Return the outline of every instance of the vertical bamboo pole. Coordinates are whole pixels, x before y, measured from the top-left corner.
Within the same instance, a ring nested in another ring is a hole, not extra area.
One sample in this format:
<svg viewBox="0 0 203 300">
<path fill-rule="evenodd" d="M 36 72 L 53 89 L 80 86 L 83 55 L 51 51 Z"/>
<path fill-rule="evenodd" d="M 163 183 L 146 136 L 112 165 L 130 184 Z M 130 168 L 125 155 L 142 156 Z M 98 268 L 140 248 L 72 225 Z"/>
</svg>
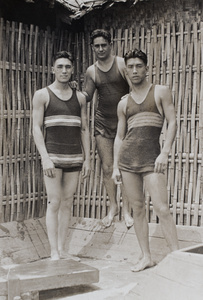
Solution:
<svg viewBox="0 0 203 300">
<path fill-rule="evenodd" d="M 200 197 L 200 188 L 201 172 L 200 163 L 201 165 L 201 160 L 199 160 L 199 153 L 198 153 L 201 142 L 200 141 L 201 138 L 199 134 L 199 129 L 198 122 L 194 122 L 195 147 L 194 160 L 194 175 L 195 187 L 193 191 L 194 207 L 194 216 L 193 225 L 198 226 L 199 220 Z M 200 29 L 196 30 L 197 34 L 197 38 L 195 38 L 195 39 L 197 43 L 197 49 L 195 50 L 197 54 L 196 64 L 197 72 L 196 88 L 197 94 L 196 92 L 197 102 L 197 106 L 195 112 L 197 114 L 199 114 L 199 119 L 201 115 L 199 111 L 200 100 L 200 96 L 199 91 L 200 93 L 201 75 L 200 71 L 201 61 L 201 28 L 199 25 Z M 197 118 L 195 114 L 195 116 L 195 121 Z"/>
<path fill-rule="evenodd" d="M 165 25 L 166 24 L 162 23 L 161 30 L 161 61 L 162 69 L 161 76 L 162 74 L 160 84 L 166 84 L 166 74 L 167 62 L 166 55 L 165 38 Z"/>
<path fill-rule="evenodd" d="M 124 54 L 123 52 L 124 56 L 127 52 L 128 50 L 128 29 L 125 29 L 124 38 L 125 41 L 124 46 Z"/>
<path fill-rule="evenodd" d="M 187 75 L 186 73 L 187 87 L 186 97 L 187 105 L 187 112 L 188 118 L 190 115 L 190 122 L 188 119 L 187 127 L 188 127 L 187 131 L 188 131 L 187 145 L 188 159 L 188 166 L 187 164 L 188 170 L 188 198 L 187 207 L 186 220 L 186 224 L 189 225 L 191 224 L 191 214 L 192 200 L 193 178 L 193 169 L 194 167 L 193 160 L 194 159 L 190 160 L 191 155 L 190 154 L 192 150 L 193 146 L 194 139 L 192 130 L 192 126 L 194 114 L 191 114 L 191 93 L 192 79 L 191 68 L 193 64 L 193 48 L 191 45 L 191 33 L 190 26 L 189 23 L 186 29 L 186 43 L 185 48 L 187 49 L 186 56 L 186 62 L 190 62 L 189 63 L 189 72 L 187 72 L 187 63 L 186 64 L 186 69 Z"/>
<path fill-rule="evenodd" d="M 5 34 L 3 53 L 3 87 L 4 95 L 5 111 L 7 108 L 5 119 L 5 123 L 7 126 L 7 131 L 4 132 L 4 164 L 3 168 L 4 172 L 4 179 L 6 191 L 6 196 L 5 217 L 5 222 L 9 221 L 10 217 L 10 188 L 11 180 L 9 164 L 9 143 L 11 123 L 10 124 L 11 119 L 10 116 L 11 112 L 10 101 L 8 93 L 9 88 L 8 87 L 9 80 L 8 79 L 8 73 L 6 65 L 6 61 L 8 60 L 8 54 L 10 35 L 10 23 L 7 21 L 6 23 Z"/>
<path fill-rule="evenodd" d="M 2 75 L 3 70 L 1 68 L 0 71 L 0 99 L 2 99 L 0 102 L 0 157 L 3 157 L 4 152 L 3 151 L 3 137 L 4 137 L 3 133 L 5 129 L 4 122 L 4 104 L 3 85 L 3 73 Z M 4 221 L 3 212 L 3 186 L 4 182 L 3 173 L 3 163 L 0 163 L 0 221 L 1 223 Z M 4 62 L 3 61 L 3 53 L 2 55 L 3 49 L 3 28 L 4 24 L 3 19 L 0 19 L 0 61 Z"/>
<path fill-rule="evenodd" d="M 36 174 L 35 170 L 36 164 L 36 148 L 32 137 L 32 144 L 31 148 L 32 154 L 31 168 L 32 188 L 32 204 L 30 212 L 31 214 L 31 218 L 34 218 L 35 205 L 36 197 L 36 177 L 35 179 Z M 33 49 L 32 68 L 32 96 L 33 96 L 37 88 L 37 81 L 36 74 L 37 54 L 38 36 L 38 28 L 36 25 L 34 35 Z M 31 120 L 30 121 L 32 125 L 32 113 L 29 115 L 31 116 Z"/>
<path fill-rule="evenodd" d="M 181 95 L 183 103 L 183 115 L 187 117 L 187 100 L 185 96 L 185 91 L 187 90 L 186 85 L 186 51 L 184 43 L 184 25 L 182 21 L 180 23 L 180 64 L 182 68 L 181 76 L 181 80 L 180 82 L 182 91 L 182 95 Z M 187 187 L 188 171 L 188 150 L 186 154 L 185 150 L 184 153 L 183 160 L 182 181 L 182 185 L 180 199 L 180 225 L 184 225 L 184 199 L 187 199 L 187 193 L 188 185 Z M 184 150 L 188 145 L 187 124 L 187 118 L 183 118 L 182 129 L 181 138 L 182 136 Z"/>
<path fill-rule="evenodd" d="M 14 172 L 15 174 L 16 157 L 14 152 L 13 154 L 13 152 L 15 148 L 15 135 L 16 115 L 16 110 L 15 87 L 13 66 L 14 60 L 14 51 L 15 31 L 15 24 L 16 23 L 12 22 L 11 27 L 11 38 L 10 45 L 9 66 L 9 71 L 10 85 L 11 95 L 12 111 L 11 116 L 12 120 L 11 133 L 11 138 L 9 147 L 10 149 L 10 159 L 11 179 L 11 212 L 10 221 L 14 220 L 15 200 L 15 189 L 14 185 L 15 179 Z M 14 162 L 13 160 L 14 157 Z"/>
<path fill-rule="evenodd" d="M 165 83 L 171 90 L 172 86 L 172 78 L 173 80 L 172 71 L 172 62 L 171 45 L 171 23 L 168 22 L 166 26 L 166 52 L 167 68 L 167 72 L 168 74 L 167 79 Z"/>
<path fill-rule="evenodd" d="M 16 75 L 17 95 L 17 99 L 18 115 L 17 122 L 16 135 L 17 141 L 16 145 L 17 149 L 16 150 L 18 155 L 17 172 L 17 214 L 16 219 L 19 220 L 20 216 L 20 210 L 21 190 L 20 167 L 21 163 L 20 156 L 20 142 L 21 122 L 21 79 L 20 81 L 21 75 L 21 68 L 20 61 L 22 37 L 22 23 L 20 23 L 18 29 L 18 40 L 16 50 Z"/>
<path fill-rule="evenodd" d="M 200 184 L 200 197 L 201 205 L 203 202 L 203 71 L 201 68 L 200 77 L 200 105 L 199 130 L 200 144 L 201 162 L 201 167 Z M 201 54 L 201 67 L 203 64 L 203 22 L 201 22 L 200 25 L 200 36 Z M 201 209 L 201 226 L 203 226 L 203 209 Z"/>
</svg>

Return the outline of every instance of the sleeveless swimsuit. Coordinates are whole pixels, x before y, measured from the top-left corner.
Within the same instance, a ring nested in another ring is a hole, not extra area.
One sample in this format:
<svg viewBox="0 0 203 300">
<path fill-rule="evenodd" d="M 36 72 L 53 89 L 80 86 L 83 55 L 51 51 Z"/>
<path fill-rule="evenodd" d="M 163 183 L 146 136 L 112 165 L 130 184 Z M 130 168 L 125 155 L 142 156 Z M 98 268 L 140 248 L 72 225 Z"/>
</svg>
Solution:
<svg viewBox="0 0 203 300">
<path fill-rule="evenodd" d="M 116 135 L 118 118 L 117 117 L 117 106 L 122 97 L 129 92 L 129 86 L 120 73 L 117 63 L 116 56 L 113 63 L 109 71 L 105 72 L 101 71 L 95 63 L 95 84 L 98 91 L 98 105 L 95 116 L 95 135 L 101 134 L 103 136 L 107 138 L 115 138 Z"/>
<path fill-rule="evenodd" d="M 141 104 L 137 104 L 130 95 L 128 96 L 126 109 L 127 127 L 127 133 L 124 139 L 120 149 L 119 156 L 119 169 L 124 171 L 137 173 L 154 172 L 154 164 L 157 157 L 160 153 L 160 145 L 159 140 L 163 124 L 164 119 L 159 112 L 157 108 L 154 96 L 155 85 L 152 85 L 145 99 Z"/>
<path fill-rule="evenodd" d="M 46 131 L 45 142 L 46 148 L 50 158 L 53 162 L 56 168 L 61 168 L 65 171 L 78 171 L 82 169 L 83 160 L 83 156 L 81 142 L 81 108 L 75 90 L 73 90 L 73 93 L 70 99 L 66 100 L 62 100 L 55 95 L 50 88 L 47 87 L 50 99 L 48 106 L 45 112 L 44 124 Z"/>
</svg>

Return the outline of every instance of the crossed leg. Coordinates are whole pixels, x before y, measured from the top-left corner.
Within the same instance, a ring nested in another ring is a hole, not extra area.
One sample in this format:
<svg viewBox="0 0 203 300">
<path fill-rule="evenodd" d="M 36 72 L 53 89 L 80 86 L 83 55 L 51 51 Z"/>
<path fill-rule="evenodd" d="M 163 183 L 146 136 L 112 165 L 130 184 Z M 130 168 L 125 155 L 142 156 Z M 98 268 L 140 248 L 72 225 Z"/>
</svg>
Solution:
<svg viewBox="0 0 203 300">
<path fill-rule="evenodd" d="M 110 202 L 110 208 L 109 212 L 106 217 L 103 218 L 102 222 L 105 227 L 109 227 L 112 223 L 114 218 L 119 212 L 119 211 L 116 199 L 116 186 L 114 182 L 111 177 L 112 177 L 113 167 L 113 153 L 114 139 L 108 139 L 99 135 L 96 136 L 96 141 L 98 153 L 101 160 L 104 179 L 104 185 L 105 185 Z M 124 218 L 127 226 L 131 227 L 133 224 L 133 220 L 128 211 L 128 203 L 124 194 L 123 208 Z"/>
</svg>

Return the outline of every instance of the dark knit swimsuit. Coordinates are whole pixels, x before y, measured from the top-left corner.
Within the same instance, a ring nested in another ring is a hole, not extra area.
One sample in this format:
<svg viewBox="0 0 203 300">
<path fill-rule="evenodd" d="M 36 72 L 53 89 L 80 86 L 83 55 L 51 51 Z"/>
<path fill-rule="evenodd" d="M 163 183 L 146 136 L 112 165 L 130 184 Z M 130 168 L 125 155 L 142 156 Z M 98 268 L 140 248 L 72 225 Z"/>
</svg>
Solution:
<svg viewBox="0 0 203 300">
<path fill-rule="evenodd" d="M 129 92 L 129 86 L 120 73 L 117 63 L 117 57 L 115 57 L 112 66 L 109 71 L 105 72 L 101 71 L 95 63 L 95 84 L 98 91 L 98 105 L 95 116 L 95 135 L 101 134 L 103 136 L 107 138 L 115 138 L 116 135 L 118 118 L 117 117 L 117 106 L 122 97 Z"/>
<path fill-rule="evenodd" d="M 127 101 L 126 113 L 127 123 L 127 133 L 124 139 L 120 149 L 119 156 L 119 169 L 124 171 L 137 173 L 154 172 L 154 167 L 155 161 L 157 157 L 160 153 L 160 145 L 159 140 L 163 124 L 163 118 L 159 112 L 156 105 L 154 95 L 155 86 L 152 85 L 145 99 L 141 104 L 137 104 L 129 94 Z"/>
<path fill-rule="evenodd" d="M 62 100 L 55 95 L 50 88 L 47 87 L 50 99 L 48 106 L 45 112 L 44 124 L 46 131 L 45 142 L 46 148 L 50 158 L 53 162 L 56 168 L 61 168 L 65 171 L 69 172 L 74 171 L 80 171 L 82 168 L 83 160 L 83 156 L 81 142 L 81 108 L 75 90 L 73 90 L 73 93 L 70 99 L 66 100 Z"/>
</svg>

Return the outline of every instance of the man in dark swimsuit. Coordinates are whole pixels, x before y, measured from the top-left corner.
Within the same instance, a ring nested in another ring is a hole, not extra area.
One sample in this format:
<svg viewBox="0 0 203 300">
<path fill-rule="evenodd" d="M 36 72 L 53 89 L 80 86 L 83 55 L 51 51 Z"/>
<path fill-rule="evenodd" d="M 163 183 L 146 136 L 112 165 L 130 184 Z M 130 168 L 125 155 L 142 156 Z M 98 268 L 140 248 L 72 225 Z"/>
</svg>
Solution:
<svg viewBox="0 0 203 300">
<path fill-rule="evenodd" d="M 69 83 L 73 70 L 73 59 L 71 54 L 66 51 L 61 51 L 55 55 L 53 67 L 53 72 L 55 75 L 55 81 L 48 87 L 36 91 L 33 100 L 33 133 L 35 142 L 41 157 L 45 183 L 48 198 L 46 220 L 47 230 L 51 251 L 51 259 L 56 260 L 63 258 L 75 258 L 66 253 L 65 245 L 68 227 L 71 216 L 71 209 L 73 201 L 73 196 L 77 187 L 79 175 L 79 171 L 83 168 L 83 177 L 89 176 L 90 167 L 90 142 L 87 118 L 87 108 L 85 96 L 80 92 L 72 90 Z M 46 130 L 45 139 L 43 133 L 43 125 Z M 85 160 L 83 161 L 83 155 Z"/>
<path fill-rule="evenodd" d="M 135 272 L 143 270 L 154 265 L 151 258 L 148 235 L 148 227 L 145 210 L 145 198 L 143 192 L 143 181 L 145 181 L 145 186 L 149 193 L 156 213 L 159 218 L 163 233 L 171 251 L 178 250 L 178 242 L 176 228 L 168 206 L 167 190 L 164 173 L 167 167 L 168 156 L 174 140 L 176 132 L 176 118 L 175 111 L 170 90 L 166 86 L 160 85 L 152 85 L 146 79 L 147 69 L 147 58 L 146 54 L 136 49 L 127 53 L 124 57 L 128 76 L 131 81 L 132 92 L 122 99 L 118 105 L 118 128 L 114 146 L 114 169 L 112 177 L 116 183 L 122 179 L 130 204 L 133 208 L 134 226 L 137 238 L 142 252 L 142 256 L 138 262 L 131 270 Z M 166 140 L 163 147 L 160 152 L 159 139 L 164 119 L 165 118 L 168 124 Z"/>
<path fill-rule="evenodd" d="M 111 36 L 108 31 L 101 29 L 96 29 L 91 36 L 91 45 L 96 57 L 96 63 L 92 65 L 87 69 L 86 76 L 85 93 L 88 101 L 92 100 L 95 90 L 98 92 L 98 104 L 95 115 L 95 136 L 98 153 L 101 160 L 104 178 L 104 182 L 110 201 L 110 210 L 107 216 L 102 220 L 104 227 L 109 227 L 114 219 L 114 216 L 118 214 L 118 208 L 116 198 L 116 186 L 111 178 L 113 167 L 113 146 L 117 128 L 117 106 L 122 96 L 129 92 L 129 87 L 124 72 L 125 66 L 123 58 L 112 55 L 112 49 Z M 133 220 L 128 211 L 128 203 L 125 196 L 124 191 L 122 191 L 123 201 L 123 215 L 127 227 L 131 227 L 133 224 Z"/>
</svg>

